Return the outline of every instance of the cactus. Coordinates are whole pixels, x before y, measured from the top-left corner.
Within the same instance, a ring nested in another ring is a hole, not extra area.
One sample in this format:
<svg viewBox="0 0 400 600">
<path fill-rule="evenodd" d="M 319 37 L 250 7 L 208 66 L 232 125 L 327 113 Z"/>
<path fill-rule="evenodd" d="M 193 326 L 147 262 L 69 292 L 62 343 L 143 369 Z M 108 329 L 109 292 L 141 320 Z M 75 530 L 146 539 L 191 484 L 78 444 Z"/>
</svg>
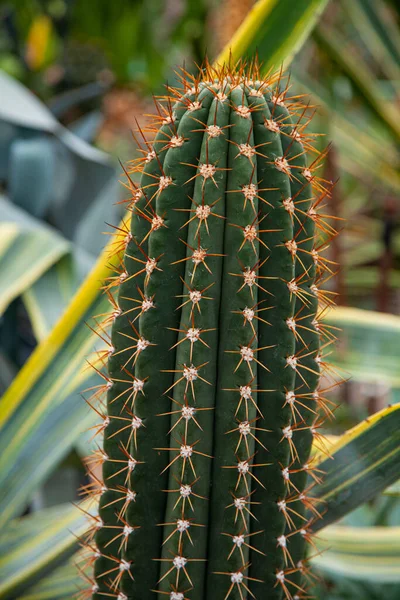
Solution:
<svg viewBox="0 0 400 600">
<path fill-rule="evenodd" d="M 315 230 L 320 228 L 326 238 L 335 233 L 325 216 L 316 211 L 329 193 L 329 185 L 317 173 L 322 159 L 313 146 L 313 136 L 304 132 L 308 121 L 301 97 L 290 98 L 280 73 L 261 79 L 258 65 L 212 68 L 207 63 L 197 78 L 182 72 L 182 89 L 173 89 L 159 104 L 152 143 L 143 138 L 143 157 L 126 172 L 132 225 L 119 228 L 114 248 L 121 261 L 105 285 L 113 310 L 105 320 L 113 325 L 106 356 L 109 368 L 99 391 L 107 390 L 106 406 L 96 409 L 102 420 L 97 430 L 104 435 L 103 449 L 97 450 L 95 460 L 102 464 L 102 482 L 94 480 L 100 510 L 87 542 L 95 568 L 89 594 L 91 598 L 197 600 L 306 598 L 308 573 L 306 547 L 318 509 L 308 481 L 320 477 L 308 456 L 322 420 L 318 411 L 331 412 L 322 392 L 316 391 L 323 365 L 321 337 L 333 337 L 319 321 L 318 302 L 329 305 L 331 297 L 316 286 L 333 267 L 321 256 Z M 140 184 L 133 177 L 140 171 Z"/>
</svg>

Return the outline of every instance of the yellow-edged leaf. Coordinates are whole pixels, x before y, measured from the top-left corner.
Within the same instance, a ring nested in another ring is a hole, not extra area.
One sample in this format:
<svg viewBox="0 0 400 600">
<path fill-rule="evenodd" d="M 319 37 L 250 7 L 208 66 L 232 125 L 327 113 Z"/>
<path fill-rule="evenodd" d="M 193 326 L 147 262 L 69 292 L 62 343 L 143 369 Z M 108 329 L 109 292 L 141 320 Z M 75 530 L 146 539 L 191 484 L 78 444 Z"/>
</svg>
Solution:
<svg viewBox="0 0 400 600">
<path fill-rule="evenodd" d="M 98 421 L 94 412 L 87 407 L 78 392 L 67 397 L 47 410 L 40 412 L 37 416 L 35 422 L 19 445 L 15 450 L 11 465 L 7 466 L 0 475 L 0 509 L 2 525 L 13 516 L 21 513 L 30 501 L 33 493 L 49 476 L 54 469 L 73 448 L 78 437 Z M 9 440 L 9 433 L 14 431 L 17 421 L 12 417 L 5 432 Z M 97 384 L 98 380 L 94 377 L 87 382 L 88 387 Z M 89 454 L 91 450 L 89 443 L 87 443 L 85 456 Z M 2 452 L 5 447 L 1 439 Z"/>
<path fill-rule="evenodd" d="M 42 391 L 46 390 L 46 394 L 41 399 L 41 404 L 47 404 L 52 400 L 51 395 L 56 392 L 61 392 L 64 397 L 87 378 L 87 374 L 83 372 L 81 368 L 84 360 L 93 346 L 95 338 L 84 326 L 85 322 L 103 310 L 107 304 L 99 289 L 101 284 L 112 271 L 109 258 L 110 247 L 107 246 L 89 275 L 73 298 L 66 311 L 44 342 L 37 347 L 28 361 L 21 370 L 18 377 L 0 401 L 0 428 L 9 419 L 11 414 L 23 403 L 26 394 L 32 393 L 34 386 L 39 386 Z M 62 382 L 57 379 L 53 370 L 53 384 L 57 389 L 48 389 L 48 381 L 45 388 L 41 388 L 44 372 L 49 373 L 51 363 L 59 358 L 61 353 L 64 359 L 63 371 L 60 375 Z M 84 343 L 81 351 L 72 355 L 67 343 L 76 344 L 75 351 L 79 348 L 77 338 Z M 22 437 L 25 432 L 19 433 Z M 67 356 L 71 361 L 66 361 Z"/>
<path fill-rule="evenodd" d="M 27 289 L 48 269 L 69 251 L 70 246 L 68 242 L 54 230 L 43 224 L 13 205 L 0 195 L 0 315 L 5 311 L 10 302 L 20 295 Z"/>
<path fill-rule="evenodd" d="M 345 375 L 362 381 L 373 382 L 384 382 L 394 388 L 400 387 L 400 317 L 395 315 L 381 313 L 354 308 L 344 307 L 337 307 L 330 312 L 327 318 L 328 323 L 341 330 L 338 334 L 340 343 L 336 344 L 330 359 L 335 365 L 343 369 Z"/>
<path fill-rule="evenodd" d="M 400 527 L 367 527 L 329 526 L 316 539 L 317 547 L 323 552 L 313 558 L 313 564 L 325 573 L 332 575 L 338 575 L 378 583 L 389 583 L 400 582 Z"/>
<path fill-rule="evenodd" d="M 321 501 L 322 518 L 317 520 L 313 528 L 317 531 L 336 521 L 399 479 L 400 475 L 400 403 L 383 410 L 368 418 L 341 436 L 330 448 L 331 458 L 326 458 L 322 455 L 316 456 L 316 465 L 324 474 L 322 483 L 316 484 L 311 493 Z"/>
<path fill-rule="evenodd" d="M 23 293 L 22 297 L 37 341 L 43 341 L 51 331 L 67 307 L 82 281 L 83 276 L 89 272 L 89 258 L 85 256 L 80 257 L 82 253 L 76 248 L 74 252 L 63 257 L 48 270 Z"/>
<path fill-rule="evenodd" d="M 78 546 L 77 536 L 83 536 L 88 526 L 86 517 L 75 506 L 67 505 L 62 505 L 23 517 L 12 522 L 3 531 L 0 547 L 0 598 L 20 597 L 20 593 L 28 591 L 30 587 L 48 574 L 57 566 L 64 562 L 74 553 Z M 82 508 L 89 510 L 87 502 Z"/>
<path fill-rule="evenodd" d="M 108 310 L 108 301 L 99 289 L 102 281 L 112 273 L 108 256 L 111 248 L 107 247 L 90 274 L 49 336 L 39 344 L 0 401 L 0 487 L 3 492 L 0 497 L 0 524 L 4 524 L 23 509 L 33 491 L 63 457 L 83 430 L 92 425 L 93 418 L 91 412 L 77 392 L 98 383 L 89 378 L 94 376 L 86 361 L 94 348 L 97 338 L 86 325 L 91 318 Z"/>
<path fill-rule="evenodd" d="M 19 600 L 71 600 L 82 586 L 82 579 L 80 576 L 75 563 L 75 557 L 64 565 L 56 569 L 48 576 L 44 578 L 37 584 L 33 586 L 19 597 Z"/>
<path fill-rule="evenodd" d="M 306 40 L 321 15 L 327 4 L 328 0 L 278 0 L 259 0 L 250 11 L 248 15 L 231 40 L 216 59 L 218 64 L 227 63 L 231 60 L 236 61 L 246 55 L 252 55 L 256 50 L 262 62 L 264 70 L 275 69 L 288 65 Z"/>
<path fill-rule="evenodd" d="M 99 291 L 99 285 L 109 274 L 107 255 L 103 254 L 62 317 L 45 341 L 38 346 L 0 401 L 0 488 L 5 491 L 0 499 L 0 523 L 4 523 L 23 508 L 34 486 L 40 483 L 39 473 L 44 474 L 61 459 L 66 451 L 92 419 L 88 408 L 75 392 L 88 386 L 88 379 L 92 374 L 85 361 L 95 345 L 96 337 L 86 325 L 92 316 L 108 311 L 108 303 Z M 41 453 L 47 446 L 47 452 L 36 469 L 34 463 L 27 469 L 34 454 L 34 448 L 42 443 Z"/>
</svg>

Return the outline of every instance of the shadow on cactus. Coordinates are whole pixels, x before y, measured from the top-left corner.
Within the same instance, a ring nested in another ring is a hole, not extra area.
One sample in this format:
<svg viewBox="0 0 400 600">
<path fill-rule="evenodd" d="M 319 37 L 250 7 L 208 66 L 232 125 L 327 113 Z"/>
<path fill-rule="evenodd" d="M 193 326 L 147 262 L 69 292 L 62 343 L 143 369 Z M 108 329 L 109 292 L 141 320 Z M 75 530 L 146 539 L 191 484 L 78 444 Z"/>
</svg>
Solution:
<svg viewBox="0 0 400 600">
<path fill-rule="evenodd" d="M 280 73 L 261 78 L 257 64 L 212 68 L 207 63 L 196 78 L 182 71 L 182 90 L 169 89 L 169 96 L 161 99 L 151 130 L 152 141 L 141 140 L 143 155 L 129 170 L 131 232 L 123 227 L 115 248 L 121 255 L 119 271 L 106 282 L 112 305 L 112 332 L 105 383 L 94 395 L 107 391 L 107 402 L 100 411 L 105 444 L 94 460 L 103 465 L 103 483 L 94 479 L 95 492 L 99 497 L 99 513 L 87 543 L 94 563 L 94 576 L 89 578 L 92 598 L 196 600 L 306 598 L 311 576 L 305 558 L 313 524 L 323 509 L 312 495 L 310 476 L 318 482 L 320 474 L 309 457 L 312 443 L 320 440 L 318 429 L 330 410 L 323 390 L 317 388 L 323 372 L 325 389 L 336 385 L 336 377 L 324 362 L 324 350 L 334 337 L 320 322 L 321 313 L 333 300 L 320 286 L 332 275 L 332 265 L 318 253 L 335 232 L 327 216 L 317 212 L 329 194 L 330 184 L 317 176 L 322 157 L 313 146 L 313 137 L 305 131 L 309 120 L 303 100 L 289 95 L 289 87 Z M 141 172 L 140 184 L 134 183 L 133 173 Z"/>
</svg>

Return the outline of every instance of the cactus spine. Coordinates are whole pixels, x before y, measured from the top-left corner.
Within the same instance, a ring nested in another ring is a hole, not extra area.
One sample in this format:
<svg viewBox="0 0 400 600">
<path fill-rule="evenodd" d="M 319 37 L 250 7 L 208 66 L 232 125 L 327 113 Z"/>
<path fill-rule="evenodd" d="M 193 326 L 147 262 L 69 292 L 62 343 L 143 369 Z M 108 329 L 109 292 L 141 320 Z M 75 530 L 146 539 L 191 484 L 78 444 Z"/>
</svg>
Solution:
<svg viewBox="0 0 400 600">
<path fill-rule="evenodd" d="M 315 225 L 332 234 L 333 230 L 315 210 L 327 192 L 315 172 L 320 159 L 305 131 L 305 110 L 299 98 L 290 99 L 279 74 L 261 80 L 257 65 L 214 69 L 207 65 L 197 78 L 183 74 L 183 90 L 170 90 L 173 98 L 164 99 L 156 119 L 153 142 L 144 142 L 144 158 L 134 163 L 131 171 L 142 173 L 138 186 L 129 176 L 131 229 L 121 229 L 117 252 L 124 248 L 117 274 L 109 279 L 106 287 L 113 304 L 111 345 L 108 352 L 107 399 L 100 430 L 104 435 L 104 449 L 97 453 L 103 466 L 99 511 L 89 543 L 94 558 L 93 599 L 143 600 L 154 598 L 176 600 L 242 600 L 250 597 L 276 599 L 305 597 L 307 520 L 317 517 L 315 503 L 309 496 L 308 475 L 316 476 L 308 457 L 319 422 L 318 407 L 327 409 L 317 390 L 321 365 L 317 283 L 328 263 L 319 257 Z"/>
</svg>

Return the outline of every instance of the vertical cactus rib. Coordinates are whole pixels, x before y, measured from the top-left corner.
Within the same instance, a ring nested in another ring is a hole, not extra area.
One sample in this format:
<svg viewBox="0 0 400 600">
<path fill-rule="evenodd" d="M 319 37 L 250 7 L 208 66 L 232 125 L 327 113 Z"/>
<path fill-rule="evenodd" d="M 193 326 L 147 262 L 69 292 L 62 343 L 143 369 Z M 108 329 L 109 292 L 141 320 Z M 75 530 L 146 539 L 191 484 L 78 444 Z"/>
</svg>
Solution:
<svg viewBox="0 0 400 600">
<path fill-rule="evenodd" d="M 94 365 L 104 381 L 92 396 L 102 422 L 96 429 L 104 435 L 103 448 L 95 453 L 93 464 L 102 464 L 103 482 L 93 476 L 93 491 L 99 498 L 99 510 L 87 543 L 94 572 L 89 595 L 94 599 L 157 600 L 296 600 L 307 597 L 309 576 L 305 547 L 312 533 L 312 519 L 318 516 L 316 500 L 312 498 L 308 476 L 318 479 L 309 456 L 321 420 L 318 411 L 330 413 L 318 384 L 325 367 L 320 336 L 334 337 L 320 322 L 319 303 L 332 304 L 330 295 L 317 289 L 325 271 L 332 273 L 331 263 L 319 255 L 334 228 L 316 210 L 328 192 L 326 182 L 316 174 L 321 160 L 306 132 L 305 108 L 298 97 L 290 99 L 278 73 L 261 80 L 257 64 L 212 68 L 207 63 L 198 77 L 182 74 L 183 91 L 177 90 L 158 107 L 152 144 L 144 140 L 143 157 L 127 172 L 132 226 L 122 225 L 113 246 L 121 261 L 105 283 L 112 309 L 99 325 L 99 334 L 107 346 Z M 105 390 L 108 399 L 104 405 L 97 400 Z M 323 242 L 316 241 L 317 228 L 325 235 Z"/>
<path fill-rule="evenodd" d="M 210 488 L 210 479 L 217 369 L 218 335 L 218 322 L 220 307 L 225 201 L 224 192 L 226 187 L 228 143 L 226 127 L 229 123 L 229 106 L 214 98 L 215 92 L 209 91 L 209 96 L 213 99 L 207 119 L 204 123 L 203 141 L 196 173 L 194 194 L 190 211 L 185 216 L 188 235 L 186 249 L 184 286 L 182 292 L 189 289 L 197 291 L 209 289 L 212 300 L 205 305 L 200 301 L 199 310 L 195 310 L 192 303 L 186 303 L 182 309 L 176 355 L 175 384 L 170 392 L 173 396 L 170 443 L 168 500 L 165 520 L 164 543 L 161 561 L 160 588 L 164 591 L 176 590 L 180 593 L 191 586 L 191 600 L 201 600 L 204 596 L 204 586 L 207 570 L 207 534 Z M 180 559 L 185 568 L 178 569 Z M 215 129 L 217 121 L 219 130 Z"/>
<path fill-rule="evenodd" d="M 259 329 L 259 344 L 272 346 L 261 353 L 260 360 L 269 370 L 258 368 L 259 386 L 273 392 L 259 394 L 259 407 L 265 418 L 265 427 L 269 432 L 260 432 L 259 438 L 267 450 L 260 448 L 260 460 L 271 464 L 265 472 L 256 472 L 266 488 L 255 491 L 254 500 L 260 503 L 255 506 L 254 514 L 263 527 L 259 542 L 264 554 L 250 552 L 250 575 L 264 583 L 253 582 L 251 590 L 257 597 L 261 597 L 267 588 L 269 598 L 281 598 L 282 593 L 277 576 L 285 566 L 286 558 L 282 545 L 285 526 L 285 520 L 279 504 L 292 492 L 290 477 L 291 451 L 290 438 L 285 435 L 291 423 L 291 414 L 286 402 L 286 391 L 293 387 L 295 374 L 293 359 L 295 352 L 295 340 L 287 321 L 293 318 L 295 297 L 291 287 L 294 277 L 294 266 L 292 258 L 285 244 L 293 238 L 293 226 L 290 213 L 286 209 L 284 202 L 290 195 L 290 185 L 291 169 L 289 159 L 284 153 L 280 134 L 269 127 L 272 117 L 266 99 L 257 97 L 253 100 L 259 109 L 253 113 L 255 144 L 264 144 L 266 158 L 257 157 L 258 177 L 261 189 L 267 188 L 259 193 L 266 202 L 261 203 L 261 209 L 267 223 L 272 229 L 267 238 L 268 249 L 260 246 L 260 275 L 269 278 L 267 292 L 261 292 L 261 298 L 274 307 L 268 314 L 269 326 L 261 323 Z"/>
<path fill-rule="evenodd" d="M 317 318 L 318 310 L 318 299 L 315 293 L 315 287 L 318 258 L 315 235 L 315 223 L 313 216 L 315 200 L 312 187 L 312 174 L 308 169 L 306 154 L 302 143 L 301 126 L 301 113 L 296 123 L 283 106 L 275 106 L 274 111 L 284 134 L 283 145 L 297 157 L 298 172 L 291 183 L 291 195 L 294 205 L 294 239 L 296 243 L 294 254 L 296 277 L 301 293 L 296 299 L 294 326 L 296 333 L 296 354 L 305 357 L 301 360 L 305 370 L 296 375 L 295 385 L 291 395 L 291 401 L 293 421 L 293 443 L 296 449 L 296 457 L 294 463 L 293 483 L 297 490 L 301 490 L 291 507 L 295 511 L 287 522 L 286 535 L 289 541 L 289 549 L 294 572 L 289 575 L 288 583 L 296 598 L 302 598 L 306 592 L 308 569 L 306 564 L 308 533 L 308 525 L 305 515 L 308 507 L 315 511 L 307 490 L 307 480 L 312 470 L 312 465 L 309 461 L 314 428 L 318 419 L 318 388 L 320 376 L 319 361 L 320 335 Z"/>
<path fill-rule="evenodd" d="M 304 441 L 309 454 L 312 440 L 308 439 L 308 431 L 301 412 L 296 405 L 296 395 L 306 394 L 307 418 L 314 418 L 313 408 L 309 406 L 310 391 L 308 388 L 311 381 L 318 380 L 318 370 L 315 363 L 313 351 L 317 338 L 312 324 L 315 314 L 313 310 L 315 297 L 310 292 L 310 287 L 314 282 L 314 272 L 312 259 L 309 253 L 314 243 L 314 230 L 309 226 L 307 212 L 312 201 L 311 197 L 312 193 L 311 187 L 303 174 L 305 166 L 304 149 L 300 141 L 300 134 L 293 125 L 290 113 L 284 104 L 285 94 L 279 97 L 279 102 L 269 99 L 269 107 L 273 121 L 279 124 L 281 134 L 283 151 L 293 170 L 290 186 L 290 206 L 293 210 L 291 217 L 293 224 L 293 237 L 286 242 L 295 266 L 294 282 L 297 288 L 294 314 L 290 326 L 296 341 L 294 354 L 298 364 L 294 385 L 286 390 L 286 405 L 291 411 L 292 422 L 289 431 L 293 450 L 291 464 L 292 492 L 286 500 L 284 508 L 286 519 L 286 530 L 282 539 L 287 559 L 280 575 L 280 584 L 285 594 L 302 593 L 295 549 L 297 537 L 302 535 L 296 531 L 302 528 L 301 513 L 304 505 L 303 492 L 307 473 L 303 471 Z"/>
<path fill-rule="evenodd" d="M 127 339 L 134 343 L 132 339 L 135 334 L 136 310 L 143 300 L 138 290 L 144 294 L 143 288 L 145 273 L 137 274 L 142 263 L 133 261 L 144 261 L 147 249 L 147 242 L 140 244 L 141 240 L 145 238 L 151 227 L 147 220 L 141 217 L 152 194 L 154 183 L 161 175 L 166 152 L 159 148 L 155 157 L 152 153 L 147 160 L 141 179 L 141 187 L 137 186 L 128 178 L 132 195 L 132 207 L 131 230 L 127 235 L 125 256 L 120 268 L 118 300 L 114 307 L 111 353 L 108 360 L 107 401 L 107 411 L 104 421 L 104 436 L 103 447 L 105 460 L 103 464 L 103 488 L 100 500 L 98 528 L 95 538 L 95 551 L 98 555 L 95 565 L 95 573 L 94 598 L 109 592 L 115 582 L 119 585 L 120 565 L 125 566 L 123 562 L 121 540 L 118 534 L 130 531 L 127 527 L 125 504 L 133 496 L 131 486 L 131 472 L 135 467 L 135 461 L 129 453 L 130 431 L 124 428 L 126 423 L 123 419 L 132 419 L 132 411 L 138 395 L 142 393 L 142 382 L 128 369 L 123 366 L 129 358 L 126 354 Z M 166 124 L 160 128 L 153 146 L 165 145 L 172 129 L 170 124 Z"/>
<path fill-rule="evenodd" d="M 249 547 L 252 543 L 249 523 L 252 510 L 252 473 L 255 454 L 255 434 L 258 427 L 256 404 L 257 392 L 257 330 L 262 307 L 258 302 L 258 288 L 263 284 L 258 278 L 258 193 L 255 189 L 250 195 L 246 191 L 257 185 L 257 169 L 251 115 L 244 89 L 239 87 L 230 93 L 231 113 L 230 140 L 226 197 L 226 222 L 224 242 L 223 277 L 219 328 L 220 336 L 218 363 L 218 377 L 214 432 L 214 447 L 213 482 L 210 507 L 208 583 L 206 597 L 212 600 L 219 598 L 224 594 L 236 599 L 246 595 Z"/>
<path fill-rule="evenodd" d="M 162 491 L 167 486 L 167 474 L 164 469 L 168 462 L 167 456 L 155 449 L 158 445 L 155 440 L 166 440 L 169 429 L 168 420 L 160 418 L 157 414 L 170 411 L 170 401 L 164 393 L 171 385 L 173 377 L 167 370 L 175 367 L 175 352 L 170 350 L 176 341 L 176 333 L 171 329 L 179 325 L 179 311 L 175 310 L 178 304 L 176 297 L 181 291 L 180 278 L 183 274 L 183 265 L 178 261 L 184 256 L 185 246 L 177 241 L 177 232 L 185 222 L 185 214 L 174 209 L 191 206 L 189 197 L 193 194 L 193 183 L 189 181 L 195 169 L 182 164 L 188 161 L 195 164 L 201 146 L 202 136 L 200 132 L 192 132 L 193 126 L 192 113 L 186 108 L 180 119 L 176 135 L 184 143 L 169 145 L 164 161 L 163 174 L 158 181 L 158 188 L 155 198 L 155 213 L 164 219 L 164 225 L 151 232 L 148 243 L 148 258 L 158 263 L 146 275 L 144 284 L 147 297 L 154 298 L 154 309 L 141 313 L 139 320 L 139 332 L 142 339 L 153 344 L 138 355 L 135 367 L 135 377 L 145 382 L 144 393 L 137 398 L 135 413 L 142 421 L 135 438 L 131 439 L 130 454 L 142 462 L 132 475 L 136 498 L 129 508 L 128 517 L 131 526 L 140 525 L 130 540 L 133 548 L 141 548 L 141 552 L 135 552 L 135 560 L 132 567 L 139 576 L 128 582 L 122 591 L 134 597 L 144 597 L 157 583 L 159 566 L 156 561 L 162 541 L 162 530 L 157 526 L 163 519 L 166 498 Z M 204 104 L 197 112 L 200 119 L 205 117 L 208 111 L 208 95 L 199 93 L 199 101 Z M 163 357 L 162 364 L 159 363 L 159 356 Z"/>
</svg>

